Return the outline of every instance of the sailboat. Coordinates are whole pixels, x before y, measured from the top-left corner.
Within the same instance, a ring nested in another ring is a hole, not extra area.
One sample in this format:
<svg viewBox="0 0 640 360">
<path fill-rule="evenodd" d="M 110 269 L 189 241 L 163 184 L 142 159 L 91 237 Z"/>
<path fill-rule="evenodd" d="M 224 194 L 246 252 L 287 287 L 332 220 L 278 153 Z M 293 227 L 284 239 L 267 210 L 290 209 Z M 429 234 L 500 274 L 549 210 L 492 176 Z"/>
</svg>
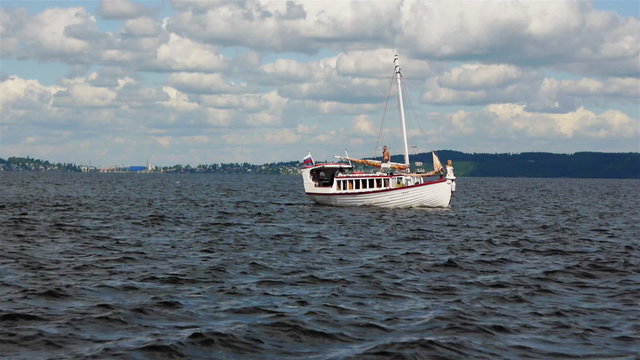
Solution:
<svg viewBox="0 0 640 360">
<path fill-rule="evenodd" d="M 453 191 L 455 191 L 455 181 L 451 176 L 443 177 L 444 169 L 435 152 L 432 153 L 433 163 L 433 170 L 426 173 L 412 173 L 410 164 L 402 94 L 402 75 L 397 54 L 394 59 L 394 75 L 398 88 L 398 94 L 399 114 L 402 131 L 404 152 L 404 163 L 384 162 L 378 160 L 360 159 L 344 156 L 335 156 L 342 161 L 334 163 L 315 163 L 310 153 L 303 159 L 303 167 L 301 171 L 305 192 L 315 203 L 334 206 L 370 206 L 399 208 L 404 207 L 425 207 L 446 208 L 450 206 Z M 370 173 L 356 172 L 353 163 L 361 164 L 378 169 Z"/>
</svg>

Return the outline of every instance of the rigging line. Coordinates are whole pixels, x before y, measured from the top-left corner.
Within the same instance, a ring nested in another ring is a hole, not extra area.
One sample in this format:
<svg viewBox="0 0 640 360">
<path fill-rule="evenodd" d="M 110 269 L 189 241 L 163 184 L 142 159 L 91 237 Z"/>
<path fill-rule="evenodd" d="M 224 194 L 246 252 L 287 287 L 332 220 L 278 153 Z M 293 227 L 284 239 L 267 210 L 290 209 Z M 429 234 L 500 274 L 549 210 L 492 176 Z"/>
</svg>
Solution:
<svg viewBox="0 0 640 360">
<path fill-rule="evenodd" d="M 385 119 L 389 102 L 390 95 L 393 87 L 395 74 L 395 70 L 394 69 L 393 75 L 390 82 L 389 89 L 386 100 L 385 107 L 379 131 L 378 136 L 375 147 L 373 153 L 373 157 L 375 158 L 380 144 L 380 140 Z"/>
</svg>

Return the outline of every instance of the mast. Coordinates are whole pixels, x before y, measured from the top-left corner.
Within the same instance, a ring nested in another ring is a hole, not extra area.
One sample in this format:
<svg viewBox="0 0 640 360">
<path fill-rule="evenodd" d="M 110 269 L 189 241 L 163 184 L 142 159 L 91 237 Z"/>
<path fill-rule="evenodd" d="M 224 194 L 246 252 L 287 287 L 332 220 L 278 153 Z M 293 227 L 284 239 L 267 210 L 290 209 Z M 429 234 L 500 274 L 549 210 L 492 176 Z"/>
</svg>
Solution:
<svg viewBox="0 0 640 360">
<path fill-rule="evenodd" d="M 402 130 L 403 137 L 404 155 L 404 162 L 408 169 L 410 169 L 409 155 L 408 148 L 407 136 L 404 113 L 402 92 L 401 79 L 401 75 L 399 62 L 398 55 L 395 55 L 394 59 L 395 67 L 395 73 L 397 81 L 398 87 L 398 99 L 400 115 Z"/>
</svg>

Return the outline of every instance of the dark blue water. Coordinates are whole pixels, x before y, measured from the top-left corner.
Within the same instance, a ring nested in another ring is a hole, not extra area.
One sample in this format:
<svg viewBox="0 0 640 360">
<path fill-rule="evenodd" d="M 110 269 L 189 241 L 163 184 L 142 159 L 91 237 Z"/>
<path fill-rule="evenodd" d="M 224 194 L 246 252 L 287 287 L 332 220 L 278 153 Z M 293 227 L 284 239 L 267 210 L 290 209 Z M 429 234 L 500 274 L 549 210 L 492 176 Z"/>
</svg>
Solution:
<svg viewBox="0 0 640 360">
<path fill-rule="evenodd" d="M 588 358 L 635 359 L 640 352 L 640 180 L 517 179 L 460 178 L 451 210 L 410 209 L 336 208 L 313 205 L 304 195 L 299 176 L 266 176 L 0 173 L 0 357 L 11 359 L 165 359 L 357 359 Z"/>
</svg>

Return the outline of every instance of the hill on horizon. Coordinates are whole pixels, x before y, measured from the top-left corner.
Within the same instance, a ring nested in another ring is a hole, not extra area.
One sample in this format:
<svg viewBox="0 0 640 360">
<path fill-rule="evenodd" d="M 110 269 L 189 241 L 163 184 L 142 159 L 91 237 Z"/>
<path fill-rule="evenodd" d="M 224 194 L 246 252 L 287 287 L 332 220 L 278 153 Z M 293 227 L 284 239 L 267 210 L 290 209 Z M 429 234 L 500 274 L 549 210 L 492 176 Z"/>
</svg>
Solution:
<svg viewBox="0 0 640 360">
<path fill-rule="evenodd" d="M 453 160 L 457 176 L 486 177 L 555 177 L 578 178 L 640 178 L 640 153 L 613 153 L 591 152 L 578 152 L 571 154 L 560 154 L 540 152 L 508 153 L 497 154 L 481 153 L 467 153 L 451 150 L 438 150 L 437 154 L 443 164 L 448 160 Z M 420 161 L 426 164 L 432 164 L 432 157 L 430 152 L 410 155 L 410 162 Z M 393 155 L 391 161 L 403 162 L 402 155 Z"/>
</svg>

